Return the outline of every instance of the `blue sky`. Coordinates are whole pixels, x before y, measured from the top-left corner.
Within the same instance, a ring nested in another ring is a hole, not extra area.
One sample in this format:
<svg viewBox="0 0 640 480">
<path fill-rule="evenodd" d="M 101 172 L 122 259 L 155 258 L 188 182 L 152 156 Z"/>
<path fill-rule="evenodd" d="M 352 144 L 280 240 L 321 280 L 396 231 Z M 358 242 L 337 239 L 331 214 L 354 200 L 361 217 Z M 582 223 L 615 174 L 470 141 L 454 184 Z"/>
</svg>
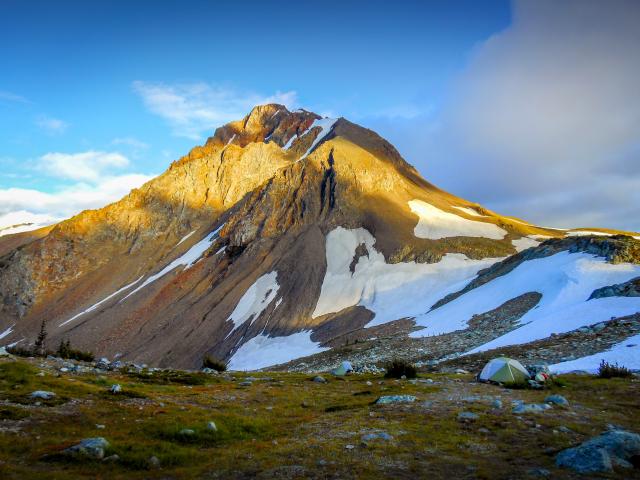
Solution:
<svg viewBox="0 0 640 480">
<path fill-rule="evenodd" d="M 604 191 L 610 206 L 595 211 L 596 197 L 583 189 L 586 178 L 571 172 L 587 166 L 585 175 L 594 175 L 605 165 L 616 164 L 616 172 L 626 183 L 640 173 L 630 166 L 638 151 L 637 135 L 627 133 L 637 126 L 638 105 L 609 97 L 610 91 L 628 88 L 624 80 L 638 68 L 631 54 L 638 7 L 631 2 L 612 2 L 613 8 L 603 8 L 604 3 L 568 1 L 559 8 L 554 2 L 457 1 L 225 2 L 19 1 L 3 0 L 0 9 L 0 218 L 15 219 L 17 211 L 59 217 L 112 201 L 206 139 L 218 125 L 246 114 L 253 104 L 273 100 L 325 114 L 344 116 L 374 129 L 391 140 L 426 178 L 455 193 L 506 213 L 549 224 L 573 226 L 590 224 L 640 230 L 626 193 L 611 194 L 614 178 L 597 187 L 601 203 Z M 598 78 L 574 99 L 571 76 L 577 72 L 597 70 L 601 62 L 620 76 Z M 586 128 L 580 117 L 606 112 L 627 120 L 627 124 L 607 129 L 598 124 Z M 541 158 L 549 159 L 534 176 L 539 190 L 517 180 Z M 600 143 L 571 147 L 591 130 L 608 134 Z M 576 101 L 601 97 L 606 100 L 586 109 Z M 461 178 L 462 168 L 481 165 L 482 169 Z M 561 112 L 556 128 L 541 128 Z M 540 144 L 553 146 L 551 153 L 531 147 Z M 583 38 L 594 33 L 586 53 Z M 624 191 L 634 192 L 637 185 L 631 181 Z M 598 158 L 585 161 L 585 152 Z"/>
</svg>

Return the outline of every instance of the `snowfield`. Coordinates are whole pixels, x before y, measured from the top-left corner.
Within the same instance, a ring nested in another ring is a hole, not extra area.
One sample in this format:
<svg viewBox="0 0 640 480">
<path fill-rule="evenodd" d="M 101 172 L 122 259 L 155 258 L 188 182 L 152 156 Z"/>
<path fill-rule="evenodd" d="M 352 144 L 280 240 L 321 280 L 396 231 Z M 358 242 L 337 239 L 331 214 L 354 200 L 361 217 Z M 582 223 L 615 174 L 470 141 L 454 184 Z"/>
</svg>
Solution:
<svg viewBox="0 0 640 480">
<path fill-rule="evenodd" d="M 350 306 L 361 305 L 374 312 L 376 317 L 366 326 L 375 326 L 405 317 L 411 317 L 427 312 L 433 304 L 447 294 L 459 290 L 471 280 L 481 268 L 485 268 L 500 259 L 471 260 L 462 254 L 447 254 L 439 263 L 427 264 L 412 262 L 387 264 L 383 254 L 374 249 L 375 239 L 365 228 L 351 229 L 337 227 L 326 236 L 326 253 L 327 269 L 321 289 L 321 293 L 312 316 L 315 317 L 339 311 Z M 349 268 L 354 259 L 356 248 L 363 243 L 366 247 L 368 254 L 358 258 L 353 274 Z"/>
<path fill-rule="evenodd" d="M 0 339 L 2 339 L 7 336 L 11 334 L 12 331 L 15 324 L 14 324 L 7 329 L 1 333 L 0 334 Z"/>
<path fill-rule="evenodd" d="M 259 335 L 251 339 L 240 347 L 232 357 L 229 364 L 229 369 L 239 371 L 254 370 L 288 362 L 295 359 L 321 352 L 328 349 L 321 347 L 310 339 L 311 331 L 303 331 L 288 336 L 278 337 L 269 337 L 265 335 Z"/>
<path fill-rule="evenodd" d="M 615 345 L 608 350 L 592 355 L 573 360 L 548 366 L 553 373 L 566 373 L 574 371 L 586 371 L 592 373 L 596 373 L 600 364 L 603 360 L 611 364 L 617 364 L 633 370 L 640 370 L 640 335 L 635 335 Z"/>
<path fill-rule="evenodd" d="M 446 212 L 430 204 L 420 200 L 412 200 L 408 202 L 411 211 L 419 217 L 418 223 L 414 229 L 415 237 L 435 240 L 452 237 L 481 237 L 498 240 L 502 239 L 507 235 L 507 231 L 491 223 L 470 220 L 451 213 Z"/>
<path fill-rule="evenodd" d="M 471 216 L 480 217 L 486 217 L 486 215 L 482 215 L 472 208 L 469 207 L 465 207 L 456 206 L 452 207 L 455 208 Z"/>
<path fill-rule="evenodd" d="M 512 243 L 518 253 L 529 248 L 534 247 L 540 244 L 541 242 L 531 237 L 527 236 L 528 237 L 523 237 L 518 239 L 512 240 Z"/>
<path fill-rule="evenodd" d="M 273 271 L 258 278 L 247 290 L 241 298 L 235 308 L 227 320 L 232 321 L 234 325 L 234 330 L 243 324 L 248 320 L 252 322 L 260 315 L 275 298 L 279 289 L 279 285 L 277 281 L 277 272 Z"/>
<path fill-rule="evenodd" d="M 566 232 L 566 236 L 570 237 L 579 236 L 586 236 L 590 235 L 603 236 L 611 236 L 614 234 L 609 233 L 587 230 L 577 230 L 575 231 L 570 231 Z"/>
<path fill-rule="evenodd" d="M 439 308 L 416 318 L 416 324 L 427 328 L 411 333 L 412 338 L 443 334 L 467 328 L 468 322 L 474 314 L 480 314 L 493 310 L 507 301 L 529 292 L 538 292 L 543 294 L 539 304 L 521 317 L 518 328 L 479 347 L 471 350 L 468 354 L 509 345 L 521 344 L 548 337 L 553 333 L 562 333 L 616 317 L 629 315 L 640 311 L 640 297 L 612 297 L 588 300 L 594 290 L 601 287 L 624 282 L 640 275 L 640 266 L 629 264 L 610 264 L 603 258 L 583 253 L 569 253 L 565 251 L 548 257 L 525 261 L 512 271 L 464 294 Z"/>
</svg>

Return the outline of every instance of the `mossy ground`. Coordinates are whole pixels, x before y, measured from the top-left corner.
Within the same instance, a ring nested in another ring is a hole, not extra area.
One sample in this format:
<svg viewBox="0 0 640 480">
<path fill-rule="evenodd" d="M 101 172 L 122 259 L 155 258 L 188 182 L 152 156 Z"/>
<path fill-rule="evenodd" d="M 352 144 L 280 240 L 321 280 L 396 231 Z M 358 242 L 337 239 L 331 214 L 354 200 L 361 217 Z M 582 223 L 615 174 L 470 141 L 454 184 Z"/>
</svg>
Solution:
<svg viewBox="0 0 640 480">
<path fill-rule="evenodd" d="M 570 400 L 570 408 L 555 407 L 543 414 L 517 416 L 511 413 L 511 400 L 541 402 L 551 391 L 507 390 L 497 386 L 475 383 L 471 375 L 428 375 L 435 383 L 412 383 L 368 375 L 332 378 L 325 384 L 312 382 L 309 375 L 281 373 L 229 374 L 228 378 L 187 374 L 131 375 L 122 373 L 69 375 L 45 368 L 46 376 L 38 376 L 38 361 L 0 361 L 0 479 L 61 479 L 94 478 L 125 479 L 160 478 L 529 478 L 533 469 L 546 468 L 554 478 L 579 478 L 574 473 L 554 467 L 554 454 L 605 430 L 610 423 L 640 432 L 640 382 L 636 379 L 603 379 L 581 376 L 565 376 L 565 385 L 552 388 Z M 85 437 L 104 436 L 112 444 L 106 455 L 117 454 L 121 459 L 112 463 L 84 460 L 69 460 L 57 454 Z M 419 401 L 404 405 L 379 406 L 372 404 L 380 395 L 414 394 Z M 56 399 L 37 405 L 28 394 L 37 389 L 56 392 Z M 376 440 L 363 445 L 362 434 L 383 430 L 394 437 L 392 441 Z M 456 419 L 461 410 L 479 413 L 479 419 L 466 424 Z M 111 383 L 121 383 L 124 393 L 116 395 L 105 393 Z M 619 472 L 620 478 L 640 477 L 638 470 Z M 148 461 L 151 456 L 159 458 L 160 468 L 153 468 Z M 490 400 L 500 397 L 504 407 L 495 409 Z M 214 421 L 218 427 L 217 433 L 206 429 L 208 421 Z M 248 376 L 258 378 L 249 386 L 239 385 Z M 193 436 L 179 433 L 184 428 L 193 429 Z M 479 397 L 478 401 L 468 401 L 469 396 Z"/>
</svg>

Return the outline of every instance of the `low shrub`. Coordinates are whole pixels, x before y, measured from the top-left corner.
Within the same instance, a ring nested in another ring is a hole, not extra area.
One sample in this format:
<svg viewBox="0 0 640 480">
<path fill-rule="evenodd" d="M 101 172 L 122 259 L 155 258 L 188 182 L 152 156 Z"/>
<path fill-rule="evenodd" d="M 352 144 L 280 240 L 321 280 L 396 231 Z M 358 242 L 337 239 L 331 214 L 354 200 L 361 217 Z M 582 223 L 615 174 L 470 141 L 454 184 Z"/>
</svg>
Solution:
<svg viewBox="0 0 640 480">
<path fill-rule="evenodd" d="M 386 365 L 385 368 L 386 369 L 385 378 L 401 378 L 404 376 L 407 378 L 416 378 L 417 374 L 417 370 L 415 366 L 409 362 L 404 360 L 399 359 L 395 359 Z"/>
<path fill-rule="evenodd" d="M 617 363 L 613 364 L 608 363 L 604 360 L 602 360 L 599 366 L 598 373 L 598 377 L 607 379 L 612 378 L 628 378 L 633 376 L 632 372 L 627 368 L 623 366 L 619 366 Z"/>
<path fill-rule="evenodd" d="M 61 341 L 56 353 L 58 357 L 65 359 L 71 359 L 80 361 L 91 362 L 96 358 L 93 353 L 72 348 L 69 340 L 65 341 L 67 342 Z"/>
<path fill-rule="evenodd" d="M 27 348 L 17 345 L 14 346 L 6 348 L 7 352 L 13 355 L 23 357 L 34 357 L 35 355 L 32 348 Z"/>
<path fill-rule="evenodd" d="M 202 368 L 209 368 L 215 370 L 219 372 L 223 372 L 227 370 L 228 366 L 228 362 L 222 361 L 209 355 L 204 356 L 202 364 Z"/>
</svg>

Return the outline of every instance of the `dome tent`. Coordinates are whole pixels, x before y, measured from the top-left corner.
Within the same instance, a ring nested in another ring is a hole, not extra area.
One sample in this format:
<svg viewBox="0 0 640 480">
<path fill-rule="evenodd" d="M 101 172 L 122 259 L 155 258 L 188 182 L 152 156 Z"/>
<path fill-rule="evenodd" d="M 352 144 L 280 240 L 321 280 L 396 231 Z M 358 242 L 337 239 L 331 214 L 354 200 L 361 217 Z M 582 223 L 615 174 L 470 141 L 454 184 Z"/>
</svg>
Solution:
<svg viewBox="0 0 640 480">
<path fill-rule="evenodd" d="M 353 368 L 350 362 L 346 361 L 343 361 L 341 365 L 337 368 L 331 371 L 332 374 L 338 376 L 343 376 L 353 371 Z"/>
<path fill-rule="evenodd" d="M 530 376 L 527 370 L 521 363 L 516 360 L 505 357 L 501 357 L 490 360 L 485 366 L 477 378 L 481 381 L 487 381 L 499 383 L 514 383 L 523 382 L 529 379 Z"/>
</svg>

